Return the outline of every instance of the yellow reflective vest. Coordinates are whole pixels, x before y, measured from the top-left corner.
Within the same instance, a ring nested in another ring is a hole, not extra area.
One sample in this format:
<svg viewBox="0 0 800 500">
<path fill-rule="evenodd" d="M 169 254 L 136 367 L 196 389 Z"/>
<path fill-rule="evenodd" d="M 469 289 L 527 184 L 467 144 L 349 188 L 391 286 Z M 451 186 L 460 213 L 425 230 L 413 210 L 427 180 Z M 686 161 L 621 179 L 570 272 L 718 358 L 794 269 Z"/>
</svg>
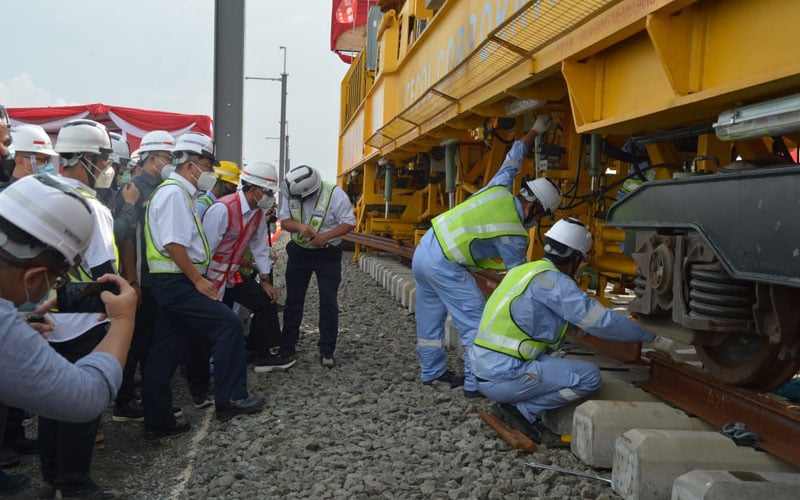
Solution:
<svg viewBox="0 0 800 500">
<path fill-rule="evenodd" d="M 183 272 L 170 256 L 160 252 L 155 245 L 151 233 L 149 217 L 149 201 L 145 217 L 146 257 L 148 264 L 150 274 L 179 274 Z M 193 263 L 193 265 L 201 274 L 205 274 L 207 268 L 210 262 L 211 255 L 209 246 L 200 221 L 192 209 L 196 226 L 203 243 L 205 255 L 205 260 L 200 263 Z M 166 179 L 151 193 L 150 200 L 152 200 L 158 190 L 168 185 L 177 185 L 184 193 L 187 199 L 187 207 L 193 207 L 192 197 L 188 190 L 178 181 L 174 179 Z"/>
<path fill-rule="evenodd" d="M 91 270 L 85 270 L 81 264 L 71 269 L 69 273 L 70 282 L 88 282 L 93 281 L 93 277 L 91 275 Z M 115 257 L 115 271 L 119 274 L 120 266 L 120 258 L 118 249 L 115 238 L 112 232 L 112 241 Z M 76 189 L 81 193 L 84 198 L 94 200 L 102 204 L 93 193 L 84 188 L 78 187 Z"/>
<path fill-rule="evenodd" d="M 322 180 L 320 193 L 317 199 L 313 213 L 308 224 L 317 232 L 321 228 L 329 207 L 335 185 Z M 302 199 L 298 197 L 289 197 L 288 204 L 292 220 L 303 223 L 302 204 Z M 299 233 L 295 232 L 291 236 L 294 242 L 303 247 L 311 249 L 310 240 Z"/>
<path fill-rule="evenodd" d="M 527 239 L 527 231 L 521 221 L 514 202 L 514 195 L 502 186 L 493 186 L 472 196 L 462 203 L 432 219 L 432 227 L 446 258 L 463 266 L 483 269 L 504 270 L 506 265 L 501 261 L 493 259 L 475 259 L 471 253 L 471 243 L 478 239 L 482 240 L 506 236 L 520 236 Z"/>
<path fill-rule="evenodd" d="M 473 344 L 523 360 L 530 360 L 535 359 L 543 352 L 550 350 L 557 350 L 562 341 L 567 329 L 568 323 L 564 322 L 557 334 L 556 339 L 553 343 L 547 343 L 534 340 L 524 331 L 517 326 L 512 317 L 510 307 L 513 300 L 522 294 L 532 280 L 538 275 L 546 271 L 558 271 L 549 260 L 540 260 L 518 266 L 510 270 L 486 302 L 481 322 Z"/>
</svg>

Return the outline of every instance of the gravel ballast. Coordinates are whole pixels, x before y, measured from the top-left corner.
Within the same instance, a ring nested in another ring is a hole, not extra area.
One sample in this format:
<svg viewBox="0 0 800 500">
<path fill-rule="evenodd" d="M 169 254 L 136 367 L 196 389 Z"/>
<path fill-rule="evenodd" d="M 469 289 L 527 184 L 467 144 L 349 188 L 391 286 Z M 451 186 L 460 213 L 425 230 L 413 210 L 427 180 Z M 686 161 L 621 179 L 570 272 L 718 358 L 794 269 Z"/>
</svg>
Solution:
<svg viewBox="0 0 800 500">
<path fill-rule="evenodd" d="M 182 377 L 175 375 L 174 397 L 194 426 L 191 433 L 153 443 L 141 440 L 141 424 L 110 422 L 110 410 L 104 415 L 106 440 L 95 452 L 92 475 L 99 484 L 127 498 L 151 499 L 164 498 L 472 498 L 505 499 L 526 498 L 603 499 L 618 498 L 605 483 L 551 471 L 535 470 L 524 465 L 529 461 L 588 471 L 567 449 L 544 449 L 532 454 L 514 450 L 479 419 L 477 409 L 490 407 L 489 401 L 464 398 L 462 389 L 441 385 L 423 386 L 419 380 L 414 316 L 352 261 L 353 252 L 344 252 L 339 300 L 340 330 L 334 369 L 320 367 L 317 345 L 318 296 L 314 278 L 309 288 L 296 365 L 289 370 L 264 373 L 247 372 L 250 391 L 268 398 L 264 412 L 219 423 L 213 419 L 213 410 L 193 409 Z M 276 281 L 283 302 L 285 257 L 282 249 L 288 238 L 285 234 L 279 239 Z M 38 481 L 38 460 L 30 458 L 12 472 L 28 472 Z M 452 352 L 448 364 L 459 373 L 463 366 Z"/>
</svg>

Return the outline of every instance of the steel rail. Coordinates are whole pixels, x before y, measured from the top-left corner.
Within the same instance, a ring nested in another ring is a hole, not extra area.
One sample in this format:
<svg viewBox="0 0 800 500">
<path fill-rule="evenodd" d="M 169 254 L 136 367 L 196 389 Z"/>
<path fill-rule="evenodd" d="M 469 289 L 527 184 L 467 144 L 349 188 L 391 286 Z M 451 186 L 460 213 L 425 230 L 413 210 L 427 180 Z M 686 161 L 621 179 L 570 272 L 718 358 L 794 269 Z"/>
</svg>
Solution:
<svg viewBox="0 0 800 500">
<path fill-rule="evenodd" d="M 611 357 L 623 363 L 632 364 L 641 364 L 641 343 L 614 342 L 587 335 L 577 336 L 570 334 L 571 339 L 589 349 Z M 354 232 L 352 232 L 342 237 L 346 240 L 361 245 L 390 253 L 410 260 L 413 256 L 415 247 L 406 245 L 394 239 Z M 504 274 L 488 270 L 483 270 L 472 273 L 479 287 L 487 297 L 497 286 L 502 279 Z"/>
<path fill-rule="evenodd" d="M 731 423 L 744 423 L 749 431 L 757 434 L 761 439 L 752 443 L 754 447 L 768 452 L 799 467 L 800 464 L 800 407 L 782 403 L 752 390 L 727 385 L 712 378 L 694 366 L 675 363 L 662 353 L 652 352 L 646 355 L 650 360 L 649 378 L 638 385 L 687 412 L 715 425 L 722 427 Z"/>
</svg>

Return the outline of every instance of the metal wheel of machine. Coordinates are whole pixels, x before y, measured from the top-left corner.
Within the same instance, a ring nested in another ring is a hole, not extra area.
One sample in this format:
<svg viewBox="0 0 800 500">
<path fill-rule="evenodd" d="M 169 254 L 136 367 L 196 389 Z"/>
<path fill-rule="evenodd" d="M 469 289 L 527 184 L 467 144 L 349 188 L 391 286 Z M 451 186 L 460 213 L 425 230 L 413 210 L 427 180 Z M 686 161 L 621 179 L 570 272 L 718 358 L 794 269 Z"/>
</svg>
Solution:
<svg viewBox="0 0 800 500">
<path fill-rule="evenodd" d="M 766 391 L 779 387 L 795 374 L 798 368 L 798 359 L 780 360 L 778 356 L 781 346 L 771 346 L 766 338 L 753 335 L 730 335 L 720 344 L 712 346 L 695 346 L 698 355 L 708 373 L 723 382 L 733 385 L 744 386 Z"/>
<path fill-rule="evenodd" d="M 707 372 L 721 381 L 729 384 L 749 387 L 761 390 L 771 390 L 780 386 L 796 373 L 800 361 L 795 357 L 781 357 L 783 344 L 771 344 L 767 336 L 755 334 L 752 318 L 753 288 L 745 283 L 735 280 L 723 271 L 712 266 L 693 266 L 690 271 L 690 317 L 709 319 L 717 324 L 742 325 L 743 333 L 726 335 L 719 344 L 696 346 L 696 350 Z M 778 320 L 772 313 L 766 317 L 763 329 L 778 329 Z"/>
</svg>

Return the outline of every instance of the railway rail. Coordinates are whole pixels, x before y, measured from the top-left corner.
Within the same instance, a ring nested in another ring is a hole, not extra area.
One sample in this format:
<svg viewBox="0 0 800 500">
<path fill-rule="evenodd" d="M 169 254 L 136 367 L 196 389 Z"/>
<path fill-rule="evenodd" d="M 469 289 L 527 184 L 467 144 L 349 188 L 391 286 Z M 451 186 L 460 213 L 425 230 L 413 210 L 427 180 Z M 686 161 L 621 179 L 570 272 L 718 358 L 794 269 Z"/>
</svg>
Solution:
<svg viewBox="0 0 800 500">
<path fill-rule="evenodd" d="M 797 445 L 800 441 L 800 406 L 773 395 L 722 383 L 691 364 L 673 362 L 665 355 L 655 352 L 647 353 L 646 359 L 642 357 L 641 344 L 611 342 L 587 335 L 575 336 L 570 338 L 587 348 L 610 357 L 622 363 L 638 365 L 649 364 L 648 379 L 638 383 L 641 387 L 674 406 L 709 423 L 721 428 L 738 424 L 740 429 L 747 431 L 746 444 L 774 455 L 800 468 L 800 449 Z M 401 245 L 387 238 L 353 233 L 345 238 L 361 246 L 390 253 L 409 261 L 413 256 L 413 248 Z M 483 291 L 488 294 L 497 286 L 503 275 L 489 271 L 482 271 L 475 274 L 475 278 Z M 360 250 L 357 246 L 355 255 L 357 260 Z"/>
</svg>

